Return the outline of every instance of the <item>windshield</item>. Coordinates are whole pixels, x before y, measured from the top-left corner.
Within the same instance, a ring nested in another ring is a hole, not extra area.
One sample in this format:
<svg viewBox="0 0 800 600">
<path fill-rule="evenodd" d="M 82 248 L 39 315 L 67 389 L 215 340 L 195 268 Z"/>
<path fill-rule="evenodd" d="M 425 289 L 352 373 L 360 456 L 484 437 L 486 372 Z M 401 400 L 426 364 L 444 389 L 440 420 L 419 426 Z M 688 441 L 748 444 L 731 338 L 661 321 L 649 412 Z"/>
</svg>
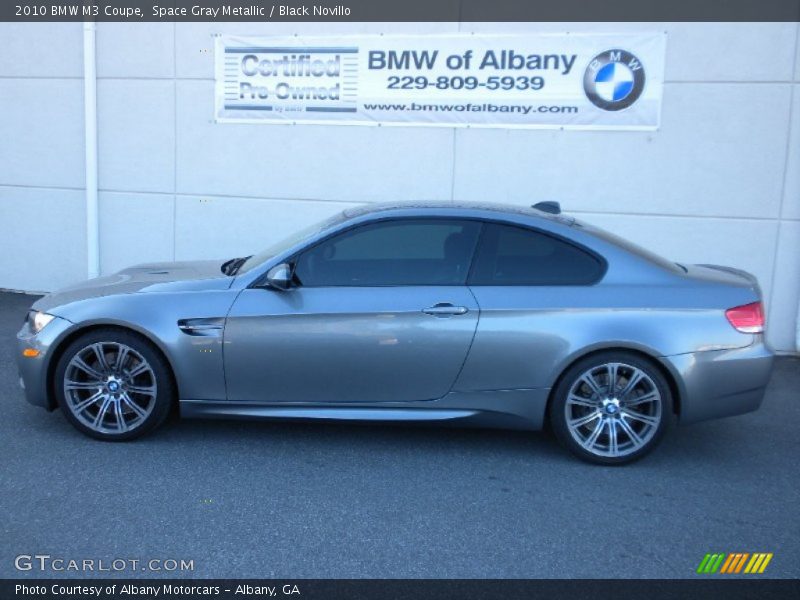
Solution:
<svg viewBox="0 0 800 600">
<path fill-rule="evenodd" d="M 271 245 L 246 260 L 237 271 L 238 275 L 246 272 L 272 257 L 282 253 L 306 239 L 312 237 L 330 227 L 346 220 L 344 213 L 337 213 L 337 214 L 322 221 L 318 222 L 294 232 L 286 238 Z"/>
</svg>

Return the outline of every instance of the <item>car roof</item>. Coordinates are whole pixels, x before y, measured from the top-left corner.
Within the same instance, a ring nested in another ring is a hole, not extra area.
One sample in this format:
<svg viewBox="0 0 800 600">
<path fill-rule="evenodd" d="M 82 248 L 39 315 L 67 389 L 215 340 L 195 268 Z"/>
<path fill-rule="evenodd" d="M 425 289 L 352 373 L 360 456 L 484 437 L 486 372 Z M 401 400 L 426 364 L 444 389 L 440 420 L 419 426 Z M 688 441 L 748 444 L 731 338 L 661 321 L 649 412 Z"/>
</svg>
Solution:
<svg viewBox="0 0 800 600">
<path fill-rule="evenodd" d="M 407 201 L 403 202 L 379 203 L 363 205 L 345 210 L 344 215 L 348 218 L 359 217 L 375 213 L 402 210 L 408 210 L 434 213 L 441 209 L 453 210 L 476 211 L 501 213 L 508 215 L 518 215 L 542 218 L 564 224 L 572 224 L 574 219 L 564 215 L 548 213 L 531 207 L 498 203 L 484 202 L 444 201 Z"/>
</svg>

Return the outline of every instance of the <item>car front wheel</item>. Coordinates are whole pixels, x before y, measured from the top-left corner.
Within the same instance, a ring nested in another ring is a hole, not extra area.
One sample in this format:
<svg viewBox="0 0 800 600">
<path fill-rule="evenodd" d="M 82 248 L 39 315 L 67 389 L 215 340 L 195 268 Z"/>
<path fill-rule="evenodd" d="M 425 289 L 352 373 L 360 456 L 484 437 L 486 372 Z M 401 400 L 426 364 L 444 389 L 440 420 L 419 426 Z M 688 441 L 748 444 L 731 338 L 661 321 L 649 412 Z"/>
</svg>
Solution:
<svg viewBox="0 0 800 600">
<path fill-rule="evenodd" d="M 55 372 L 54 386 L 59 404 L 68 421 L 83 433 L 98 439 L 113 441 L 129 440 L 144 435 L 162 423 L 168 415 L 172 400 L 173 386 L 168 366 L 160 354 L 145 340 L 136 334 L 116 329 L 93 330 L 73 341 L 62 354 Z"/>
<path fill-rule="evenodd" d="M 672 398 L 669 386 L 661 371 L 651 362 L 637 355 L 621 352 L 610 352 L 592 356 L 578 362 L 565 373 L 556 387 L 550 408 L 550 420 L 554 433 L 561 443 L 580 458 L 597 464 L 619 464 L 631 462 L 642 457 L 655 447 L 663 435 L 672 414 Z"/>
</svg>

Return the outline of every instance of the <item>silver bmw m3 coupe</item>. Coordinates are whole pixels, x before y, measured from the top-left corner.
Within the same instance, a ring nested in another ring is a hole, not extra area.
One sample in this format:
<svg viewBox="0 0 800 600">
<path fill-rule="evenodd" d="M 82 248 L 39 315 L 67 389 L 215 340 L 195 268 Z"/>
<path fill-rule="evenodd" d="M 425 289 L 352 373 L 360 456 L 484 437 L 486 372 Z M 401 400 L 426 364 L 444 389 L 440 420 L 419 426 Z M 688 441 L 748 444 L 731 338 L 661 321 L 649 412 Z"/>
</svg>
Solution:
<svg viewBox="0 0 800 600">
<path fill-rule="evenodd" d="M 673 421 L 686 423 L 750 412 L 760 407 L 774 359 L 764 340 L 764 316 L 759 288 L 754 276 L 726 266 L 675 264 L 595 227 L 561 214 L 555 202 L 528 207 L 443 202 L 370 206 L 348 210 L 252 256 L 228 260 L 139 265 L 53 293 L 35 302 L 18 336 L 20 379 L 29 402 L 52 410 L 58 407 L 76 429 L 101 440 L 131 440 L 157 428 L 175 406 L 183 417 L 263 418 L 450 423 L 531 430 L 550 427 L 560 442 L 580 458 L 603 464 L 626 463 L 650 452 Z"/>
</svg>

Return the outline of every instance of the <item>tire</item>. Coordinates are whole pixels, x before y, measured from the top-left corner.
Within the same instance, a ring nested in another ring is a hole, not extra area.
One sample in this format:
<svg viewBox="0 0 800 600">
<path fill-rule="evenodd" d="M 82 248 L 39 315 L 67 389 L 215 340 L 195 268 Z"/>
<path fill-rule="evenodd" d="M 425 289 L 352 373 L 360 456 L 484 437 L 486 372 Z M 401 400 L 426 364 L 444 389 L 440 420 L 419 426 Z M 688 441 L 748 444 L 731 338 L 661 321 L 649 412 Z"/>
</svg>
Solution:
<svg viewBox="0 0 800 600">
<path fill-rule="evenodd" d="M 661 371 L 653 362 L 636 354 L 620 351 L 595 354 L 579 361 L 567 370 L 556 385 L 549 408 L 549 420 L 554 433 L 561 444 L 581 459 L 597 464 L 610 465 L 626 464 L 641 458 L 653 450 L 663 436 L 672 418 L 673 400 L 669 385 Z M 608 385 L 613 378 L 614 386 Z"/>
<path fill-rule="evenodd" d="M 173 402 L 175 390 L 169 366 L 161 354 L 149 341 L 135 333 L 119 329 L 105 328 L 90 331 L 71 342 L 61 355 L 55 369 L 53 386 L 59 405 L 67 420 L 77 429 L 88 436 L 105 441 L 127 441 L 143 436 L 162 424 L 168 415 Z"/>
</svg>

